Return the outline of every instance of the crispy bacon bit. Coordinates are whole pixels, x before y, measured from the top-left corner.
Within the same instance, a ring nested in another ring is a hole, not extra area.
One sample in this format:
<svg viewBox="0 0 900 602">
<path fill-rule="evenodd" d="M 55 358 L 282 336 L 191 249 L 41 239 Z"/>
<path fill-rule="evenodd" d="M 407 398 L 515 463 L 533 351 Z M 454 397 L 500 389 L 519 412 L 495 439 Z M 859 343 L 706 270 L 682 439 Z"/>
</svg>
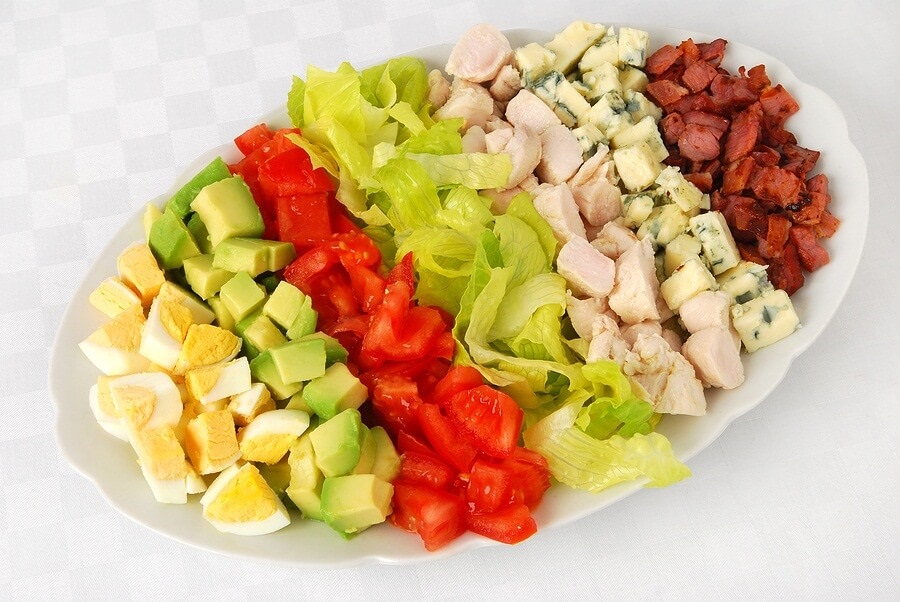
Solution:
<svg viewBox="0 0 900 602">
<path fill-rule="evenodd" d="M 670 105 L 690 93 L 687 89 L 675 82 L 668 80 L 661 80 L 648 84 L 647 91 L 656 102 L 663 106 Z"/>
<path fill-rule="evenodd" d="M 746 189 L 748 185 L 749 178 L 755 166 L 754 160 L 750 157 L 745 157 L 729 164 L 724 173 L 722 185 L 722 192 L 726 194 L 733 194 L 738 193 Z"/>
<path fill-rule="evenodd" d="M 789 296 L 801 288 L 805 280 L 802 271 L 797 248 L 793 243 L 789 242 L 785 246 L 781 257 L 770 259 L 768 272 L 770 280 L 775 287 L 785 290 Z"/>
<path fill-rule="evenodd" d="M 726 40 L 719 38 L 707 43 L 701 43 L 696 45 L 700 50 L 702 59 L 715 67 L 719 66 L 724 56 L 725 49 L 727 44 Z"/>
<path fill-rule="evenodd" d="M 828 263 L 830 259 L 827 250 L 822 247 L 818 242 L 814 229 L 810 227 L 797 225 L 790 229 L 790 239 L 797 248 L 800 262 L 804 269 L 810 272 L 814 271 L 819 268 Z"/>
<path fill-rule="evenodd" d="M 784 144 L 781 149 L 785 160 L 783 167 L 796 175 L 801 179 L 805 179 L 807 174 L 813 169 L 820 156 L 820 152 L 804 148 L 794 144 Z"/>
<path fill-rule="evenodd" d="M 765 257 L 769 258 L 780 257 L 787 242 L 792 225 L 790 220 L 779 214 L 769 214 L 767 217 L 767 229 L 765 238 L 760 241 L 760 254 Z"/>
<path fill-rule="evenodd" d="M 660 75 L 674 65 L 677 60 L 681 57 L 681 50 L 671 45 L 664 45 L 652 54 L 646 59 L 645 70 L 648 75 Z"/>
<path fill-rule="evenodd" d="M 739 73 L 743 76 L 747 78 L 750 89 L 755 92 L 758 93 L 770 86 L 771 82 L 766 73 L 765 66 L 763 65 L 758 65 L 748 70 L 747 72 L 743 66 L 739 68 Z"/>
<path fill-rule="evenodd" d="M 746 110 L 739 113 L 732 121 L 730 129 L 725 141 L 725 148 L 724 159 L 726 163 L 730 163 L 748 155 L 757 144 L 760 136 L 761 108 L 758 103 L 754 103 Z"/>
<path fill-rule="evenodd" d="M 713 182 L 713 178 L 711 172 L 699 172 L 695 173 L 684 174 L 685 179 L 689 181 L 704 193 L 708 193 L 712 190 Z"/>
<path fill-rule="evenodd" d="M 757 101 L 758 97 L 751 89 L 746 79 L 718 73 L 712 81 L 709 89 L 713 99 L 720 107 L 736 108 L 740 109 L 748 106 Z"/>
<path fill-rule="evenodd" d="M 703 61 L 697 61 L 687 66 L 682 76 L 682 81 L 692 92 L 696 93 L 705 89 L 717 75 L 716 69 L 708 63 Z"/>
<path fill-rule="evenodd" d="M 665 142 L 669 145 L 676 145 L 679 137 L 683 132 L 685 128 L 685 123 L 681 115 L 676 112 L 666 114 L 660 121 Z"/>
<path fill-rule="evenodd" d="M 717 133 L 712 128 L 694 123 L 688 123 L 678 139 L 678 147 L 681 155 L 688 159 L 695 161 L 704 161 L 713 159 L 717 157 L 720 149 L 719 142 Z"/>
<path fill-rule="evenodd" d="M 686 124 L 696 124 L 708 127 L 714 130 L 719 138 L 726 132 L 730 123 L 728 119 L 709 112 L 698 110 L 693 110 L 683 113 L 682 118 Z"/>
<path fill-rule="evenodd" d="M 776 167 L 757 167 L 751 175 L 749 184 L 754 193 L 759 199 L 773 202 L 786 209 L 792 210 L 797 203 L 801 189 L 802 181 L 789 171 Z"/>
<path fill-rule="evenodd" d="M 759 98 L 764 114 L 778 118 L 777 124 L 781 125 L 792 115 L 799 110 L 799 106 L 796 101 L 780 83 L 773 88 L 771 87 L 762 91 Z"/>
<path fill-rule="evenodd" d="M 837 230 L 840 224 L 840 220 L 834 216 L 826 209 L 822 213 L 819 222 L 813 226 L 818 237 L 823 238 L 830 238 Z"/>
<path fill-rule="evenodd" d="M 686 67 L 688 67 L 698 61 L 702 58 L 700 49 L 691 38 L 686 39 L 678 47 L 682 55 L 682 60 Z"/>
</svg>

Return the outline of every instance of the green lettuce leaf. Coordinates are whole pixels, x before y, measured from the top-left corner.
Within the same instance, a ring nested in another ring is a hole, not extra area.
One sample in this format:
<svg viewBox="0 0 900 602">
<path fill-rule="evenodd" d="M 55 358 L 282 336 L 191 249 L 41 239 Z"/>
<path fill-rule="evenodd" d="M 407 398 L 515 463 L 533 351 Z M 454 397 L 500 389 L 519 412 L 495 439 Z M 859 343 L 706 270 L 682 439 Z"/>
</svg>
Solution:
<svg viewBox="0 0 900 602">
<path fill-rule="evenodd" d="M 444 185 L 457 184 L 476 189 L 484 189 L 497 188 L 504 186 L 511 170 L 511 163 L 509 155 L 505 154 L 492 155 L 485 153 L 434 154 L 418 153 L 409 153 L 407 156 L 419 162 L 425 169 L 431 179 L 439 186 Z"/>
</svg>

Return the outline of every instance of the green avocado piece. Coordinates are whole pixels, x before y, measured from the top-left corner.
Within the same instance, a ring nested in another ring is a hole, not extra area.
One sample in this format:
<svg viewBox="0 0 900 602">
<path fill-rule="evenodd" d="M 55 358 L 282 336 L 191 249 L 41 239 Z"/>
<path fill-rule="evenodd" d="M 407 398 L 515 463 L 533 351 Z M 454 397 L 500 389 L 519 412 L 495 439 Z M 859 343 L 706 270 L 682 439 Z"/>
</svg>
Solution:
<svg viewBox="0 0 900 602">
<path fill-rule="evenodd" d="M 191 213 L 186 225 L 188 229 L 191 233 L 201 253 L 206 254 L 211 254 L 213 250 L 208 230 L 200 217 L 197 213 Z"/>
<path fill-rule="evenodd" d="M 384 522 L 391 509 L 391 501 L 393 494 L 393 485 L 371 474 L 355 474 L 351 475 L 325 478 L 322 486 L 321 503 L 322 514 L 325 522 L 336 531 L 347 538 L 351 537 L 371 526 Z"/>
<path fill-rule="evenodd" d="M 287 384 L 282 381 L 269 351 L 262 352 L 250 361 L 250 369 L 252 378 L 254 382 L 261 382 L 266 385 L 275 400 L 279 401 L 289 398 L 302 390 L 302 383 L 297 383 Z"/>
<path fill-rule="evenodd" d="M 313 379 L 305 385 L 302 396 L 312 410 L 324 420 L 328 420 L 347 408 L 359 408 L 368 396 L 368 391 L 365 385 L 349 371 L 346 364 L 337 362 L 327 368 L 322 376 Z"/>
<path fill-rule="evenodd" d="M 257 279 L 257 282 L 262 285 L 265 289 L 268 295 L 271 295 L 281 281 L 277 275 L 273 274 L 267 274 Z"/>
<path fill-rule="evenodd" d="M 316 339 L 300 341 L 290 341 L 284 344 L 271 348 L 269 351 L 276 366 L 282 381 L 286 383 L 294 383 L 306 381 L 324 375 L 326 368 L 326 353 L 324 340 Z"/>
<path fill-rule="evenodd" d="M 357 464 L 350 473 L 352 474 L 371 474 L 377 449 L 377 441 L 369 428 L 363 423 L 360 447 L 360 458 Z"/>
<path fill-rule="evenodd" d="M 215 248 L 213 262 L 214 267 L 233 272 L 246 272 L 254 278 L 268 269 L 268 249 L 259 239 L 235 237 L 223 240 Z"/>
<path fill-rule="evenodd" d="M 289 330 L 299 315 L 306 298 L 305 294 L 287 281 L 280 281 L 263 306 L 263 312 L 284 330 Z"/>
<path fill-rule="evenodd" d="M 315 454 L 315 462 L 325 477 L 330 477 L 348 474 L 358 463 L 361 455 L 361 443 L 362 425 L 361 416 L 358 410 L 354 408 L 350 408 L 340 413 L 333 418 L 323 422 L 309 434 Z"/>
<path fill-rule="evenodd" d="M 262 217 L 249 188 L 240 176 L 234 176 L 217 181 L 202 188 L 189 206 L 199 214 L 209 233 L 213 248 L 217 247 L 224 239 L 236 237 L 260 237 L 265 229 Z"/>
<path fill-rule="evenodd" d="M 326 357 L 326 367 L 339 362 L 346 363 L 348 356 L 347 350 L 342 346 L 338 340 L 322 332 L 314 332 L 296 340 L 303 341 L 320 340 L 324 342 Z M 287 337 L 290 338 L 290 330 Z"/>
<path fill-rule="evenodd" d="M 283 498 L 290 483 L 291 477 L 291 468 L 287 460 L 283 460 L 275 464 L 269 465 L 261 463 L 257 463 L 256 465 L 261 475 L 272 489 L 279 497 Z"/>
<path fill-rule="evenodd" d="M 219 295 L 234 318 L 239 321 L 256 310 L 261 308 L 266 299 L 266 295 L 260 287 L 247 272 L 238 272 L 220 288 Z"/>
<path fill-rule="evenodd" d="M 173 269 L 181 267 L 185 259 L 199 255 L 200 251 L 191 233 L 181 218 L 171 210 L 166 210 L 161 216 L 152 223 L 148 243 L 154 255 L 163 269 Z"/>
<path fill-rule="evenodd" d="M 234 273 L 229 271 L 213 267 L 213 256 L 209 254 L 201 254 L 184 260 L 183 268 L 187 284 L 197 295 L 206 300 L 219 293 L 223 285 L 234 277 Z"/>
<path fill-rule="evenodd" d="M 275 272 L 284 268 L 296 258 L 296 250 L 293 243 L 263 239 L 260 239 L 261 244 L 267 248 L 267 260 L 268 266 L 267 271 Z"/>
<path fill-rule="evenodd" d="M 370 472 L 386 482 L 393 482 L 399 474 L 401 462 L 400 458 L 393 443 L 384 428 L 380 426 L 370 428 L 370 432 L 376 444 L 375 457 Z"/>
<path fill-rule="evenodd" d="M 181 188 L 175 194 L 167 203 L 166 208 L 170 209 L 182 218 L 186 217 L 191 209 L 191 204 L 202 189 L 212 183 L 231 177 L 230 169 L 221 157 L 217 157 L 206 166 Z"/>
<path fill-rule="evenodd" d="M 311 431 L 307 431 L 296 441 L 290 447 L 287 460 L 290 467 L 290 483 L 286 491 L 289 497 L 305 517 L 322 521 L 320 493 L 324 476 L 315 461 L 315 453 L 310 438 Z"/>
<path fill-rule="evenodd" d="M 312 306 L 312 299 L 309 297 L 305 297 L 293 321 L 287 328 L 286 334 L 289 339 L 294 340 L 303 338 L 316 332 L 318 317 L 318 313 Z"/>
<path fill-rule="evenodd" d="M 278 346 L 287 342 L 287 340 L 282 333 L 269 318 L 261 313 L 258 313 L 250 324 L 246 326 L 241 334 L 244 342 L 251 345 L 258 351 L 264 351 L 270 348 Z"/>
<path fill-rule="evenodd" d="M 150 233 L 152 226 L 162 215 L 162 211 L 153 203 L 148 203 L 142 216 L 142 224 L 146 241 L 149 241 Z"/>
<path fill-rule="evenodd" d="M 233 317 L 227 309 L 224 304 L 218 296 L 212 296 L 206 300 L 215 315 L 215 320 L 217 325 L 222 328 L 230 331 L 236 334 L 236 324 Z"/>
</svg>

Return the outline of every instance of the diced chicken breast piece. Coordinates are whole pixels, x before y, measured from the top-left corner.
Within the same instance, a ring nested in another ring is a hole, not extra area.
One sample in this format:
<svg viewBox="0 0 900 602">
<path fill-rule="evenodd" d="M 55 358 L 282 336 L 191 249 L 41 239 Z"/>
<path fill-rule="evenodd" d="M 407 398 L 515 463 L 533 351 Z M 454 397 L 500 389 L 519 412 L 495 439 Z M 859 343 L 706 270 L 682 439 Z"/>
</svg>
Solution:
<svg viewBox="0 0 900 602">
<path fill-rule="evenodd" d="M 639 241 L 633 231 L 614 221 L 604 223 L 599 232 L 590 244 L 602 253 L 614 260 Z"/>
<path fill-rule="evenodd" d="M 493 114 L 494 102 L 488 91 L 484 87 L 456 79 L 451 86 L 449 98 L 434 114 L 434 119 L 439 120 L 460 117 L 464 119 L 464 130 L 474 126 L 484 127 L 489 117 Z"/>
<path fill-rule="evenodd" d="M 552 184 L 559 184 L 565 182 L 576 173 L 583 162 L 581 146 L 569 128 L 561 124 L 548 126 L 540 135 L 540 140 L 542 149 L 541 160 L 536 169 L 536 173 L 540 180 Z"/>
<path fill-rule="evenodd" d="M 574 296 L 571 291 L 567 291 L 567 313 L 574 329 L 581 338 L 589 342 L 593 336 L 592 329 L 593 322 L 596 316 L 601 314 L 608 309 L 605 299 L 601 299 L 593 297 L 589 297 L 585 299 L 580 299 Z"/>
<path fill-rule="evenodd" d="M 462 148 L 464 153 L 483 153 L 487 152 L 486 143 L 486 134 L 484 129 L 479 126 L 473 126 L 468 129 L 462 137 Z"/>
<path fill-rule="evenodd" d="M 611 292 L 615 278 L 615 262 L 598 251 L 583 238 L 574 237 L 564 244 L 557 257 L 557 270 L 567 281 L 570 287 L 576 294 L 599 298 L 604 298 Z"/>
<path fill-rule="evenodd" d="M 527 127 L 539 134 L 552 125 L 562 124 L 560 118 L 539 98 L 527 89 L 522 89 L 508 103 L 506 109 L 506 119 L 516 127 Z"/>
<path fill-rule="evenodd" d="M 610 308 L 617 313 L 623 322 L 633 324 L 647 320 L 661 320 L 657 302 L 659 284 L 656 274 L 653 249 L 649 238 L 645 238 L 622 253 L 616 261 L 616 270 L 615 283 L 609 297 Z"/>
<path fill-rule="evenodd" d="M 633 346 L 637 338 L 640 334 L 649 335 L 651 334 L 662 335 L 662 329 L 661 324 L 657 321 L 650 320 L 628 325 L 621 329 L 622 337 L 629 347 Z"/>
<path fill-rule="evenodd" d="M 539 190 L 534 199 L 534 205 L 536 210 L 549 224 L 559 242 L 564 244 L 574 237 L 579 237 L 586 240 L 585 229 L 570 189 L 564 183 Z"/>
<path fill-rule="evenodd" d="M 703 415 L 706 411 L 706 403 L 702 383 L 697 379 L 693 366 L 679 353 L 672 350 L 662 336 L 655 334 L 640 334 L 625 358 L 623 370 L 633 381 L 643 389 L 656 412 L 674 414 Z"/>
<path fill-rule="evenodd" d="M 569 182 L 580 211 L 587 221 L 593 226 L 601 226 L 622 215 L 621 191 L 617 184 L 618 180 L 613 163 L 607 149 L 600 148 L 593 156 L 583 163 Z"/>
<path fill-rule="evenodd" d="M 500 152 L 507 153 L 510 157 L 512 169 L 507 180 L 507 188 L 512 188 L 516 186 L 532 173 L 540 161 L 542 153 L 540 139 L 534 132 L 525 128 L 498 129 L 486 135 L 486 145 L 488 152 L 495 154 Z"/>
<path fill-rule="evenodd" d="M 526 191 L 534 193 L 536 192 L 541 184 L 537 178 L 534 174 L 529 174 L 519 183 L 519 187 Z"/>
<path fill-rule="evenodd" d="M 664 299 L 661 295 L 658 295 L 656 303 L 657 309 L 659 313 L 660 317 L 660 322 L 665 322 L 674 316 L 675 316 L 675 312 L 669 308 Z"/>
<path fill-rule="evenodd" d="M 713 326 L 695 332 L 685 341 L 682 347 L 682 352 L 684 356 L 694 367 L 699 378 L 707 385 L 731 390 L 744 382 L 744 370 L 740 355 L 739 348 L 735 346 L 732 334 L 727 328 Z"/>
<path fill-rule="evenodd" d="M 450 95 L 450 83 L 439 69 L 435 69 L 429 72 L 428 77 L 429 92 L 428 93 L 428 101 L 435 110 L 443 106 L 446 102 Z"/>
<path fill-rule="evenodd" d="M 663 328 L 661 336 L 669 345 L 672 350 L 680 353 L 683 345 L 680 335 L 674 330 L 667 328 Z"/>
<path fill-rule="evenodd" d="M 628 345 L 622 338 L 615 320 L 604 314 L 598 314 L 592 323 L 592 334 L 586 359 L 586 363 L 602 360 L 612 360 L 620 365 L 624 363 L 628 350 Z"/>
<path fill-rule="evenodd" d="M 484 128 L 485 132 L 490 133 L 502 129 L 512 130 L 513 126 L 503 118 L 493 115 L 487 119 Z"/>
<path fill-rule="evenodd" d="M 730 328 L 730 316 L 731 296 L 725 291 L 703 291 L 685 301 L 679 308 L 679 316 L 683 325 L 688 332 L 693 333 L 712 327 Z"/>
<path fill-rule="evenodd" d="M 490 85 L 489 90 L 493 98 L 499 101 L 506 102 L 512 99 L 522 88 L 520 75 L 517 69 L 512 65 L 504 65 L 500 70 Z"/>
<path fill-rule="evenodd" d="M 486 82 L 495 78 L 503 66 L 509 64 L 513 56 L 513 51 L 507 38 L 496 28 L 489 24 L 477 24 L 464 33 L 451 51 L 446 67 L 447 73 L 474 82 Z"/>
</svg>

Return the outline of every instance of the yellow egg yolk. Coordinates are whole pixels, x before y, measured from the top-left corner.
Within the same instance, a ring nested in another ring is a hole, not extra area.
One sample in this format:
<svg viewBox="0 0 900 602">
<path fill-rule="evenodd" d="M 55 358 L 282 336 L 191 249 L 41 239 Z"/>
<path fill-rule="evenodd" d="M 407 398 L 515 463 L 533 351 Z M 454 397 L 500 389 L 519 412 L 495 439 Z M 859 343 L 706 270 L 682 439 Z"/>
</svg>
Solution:
<svg viewBox="0 0 900 602">
<path fill-rule="evenodd" d="M 204 514 L 209 518 L 223 522 L 238 523 L 254 522 L 263 520 L 274 514 L 278 508 L 276 495 L 259 472 L 257 468 L 251 464 L 246 464 L 238 473 L 204 509 Z"/>
<path fill-rule="evenodd" d="M 137 352 L 140 346 L 141 334 L 145 319 L 141 306 L 133 306 L 120 313 L 90 335 L 86 340 L 98 345 L 130 352 Z"/>
<path fill-rule="evenodd" d="M 148 423 L 156 406 L 157 400 L 156 393 L 151 389 L 144 387 L 132 385 L 125 385 L 111 388 L 111 394 L 118 412 L 125 424 L 135 431 L 140 431 Z"/>
<path fill-rule="evenodd" d="M 191 369 L 214 364 L 227 360 L 232 357 L 240 350 L 241 340 L 234 334 L 217 326 L 204 324 L 192 324 L 188 331 L 179 357 L 174 370 L 176 373 L 183 374 Z"/>
<path fill-rule="evenodd" d="M 179 343 L 183 342 L 192 323 L 192 316 L 190 310 L 186 307 L 174 301 L 159 300 L 159 318 L 161 323 L 168 334 Z"/>
<path fill-rule="evenodd" d="M 267 464 L 276 464 L 282 459 L 289 449 L 292 443 L 297 439 L 297 435 L 272 433 L 250 438 L 244 438 L 240 443 L 240 450 L 243 458 L 249 461 L 260 462 Z"/>
<path fill-rule="evenodd" d="M 117 261 L 117 266 L 121 279 L 138 293 L 144 306 L 148 306 L 152 300 L 158 293 L 165 280 L 165 274 L 159 266 L 148 245 L 143 243 L 131 246 L 120 255 Z"/>
<path fill-rule="evenodd" d="M 185 478 L 188 472 L 188 467 L 183 449 L 177 439 L 171 426 L 166 426 L 156 429 L 146 429 L 137 433 L 134 439 L 134 446 L 139 449 L 139 457 L 144 468 L 154 477 L 161 480 L 171 480 Z"/>
<path fill-rule="evenodd" d="M 141 305 L 141 301 L 135 292 L 119 279 L 114 277 L 111 277 L 104 280 L 89 296 L 89 302 L 96 308 L 105 314 L 110 317 L 114 317 L 126 309 L 136 305 Z"/>
</svg>

